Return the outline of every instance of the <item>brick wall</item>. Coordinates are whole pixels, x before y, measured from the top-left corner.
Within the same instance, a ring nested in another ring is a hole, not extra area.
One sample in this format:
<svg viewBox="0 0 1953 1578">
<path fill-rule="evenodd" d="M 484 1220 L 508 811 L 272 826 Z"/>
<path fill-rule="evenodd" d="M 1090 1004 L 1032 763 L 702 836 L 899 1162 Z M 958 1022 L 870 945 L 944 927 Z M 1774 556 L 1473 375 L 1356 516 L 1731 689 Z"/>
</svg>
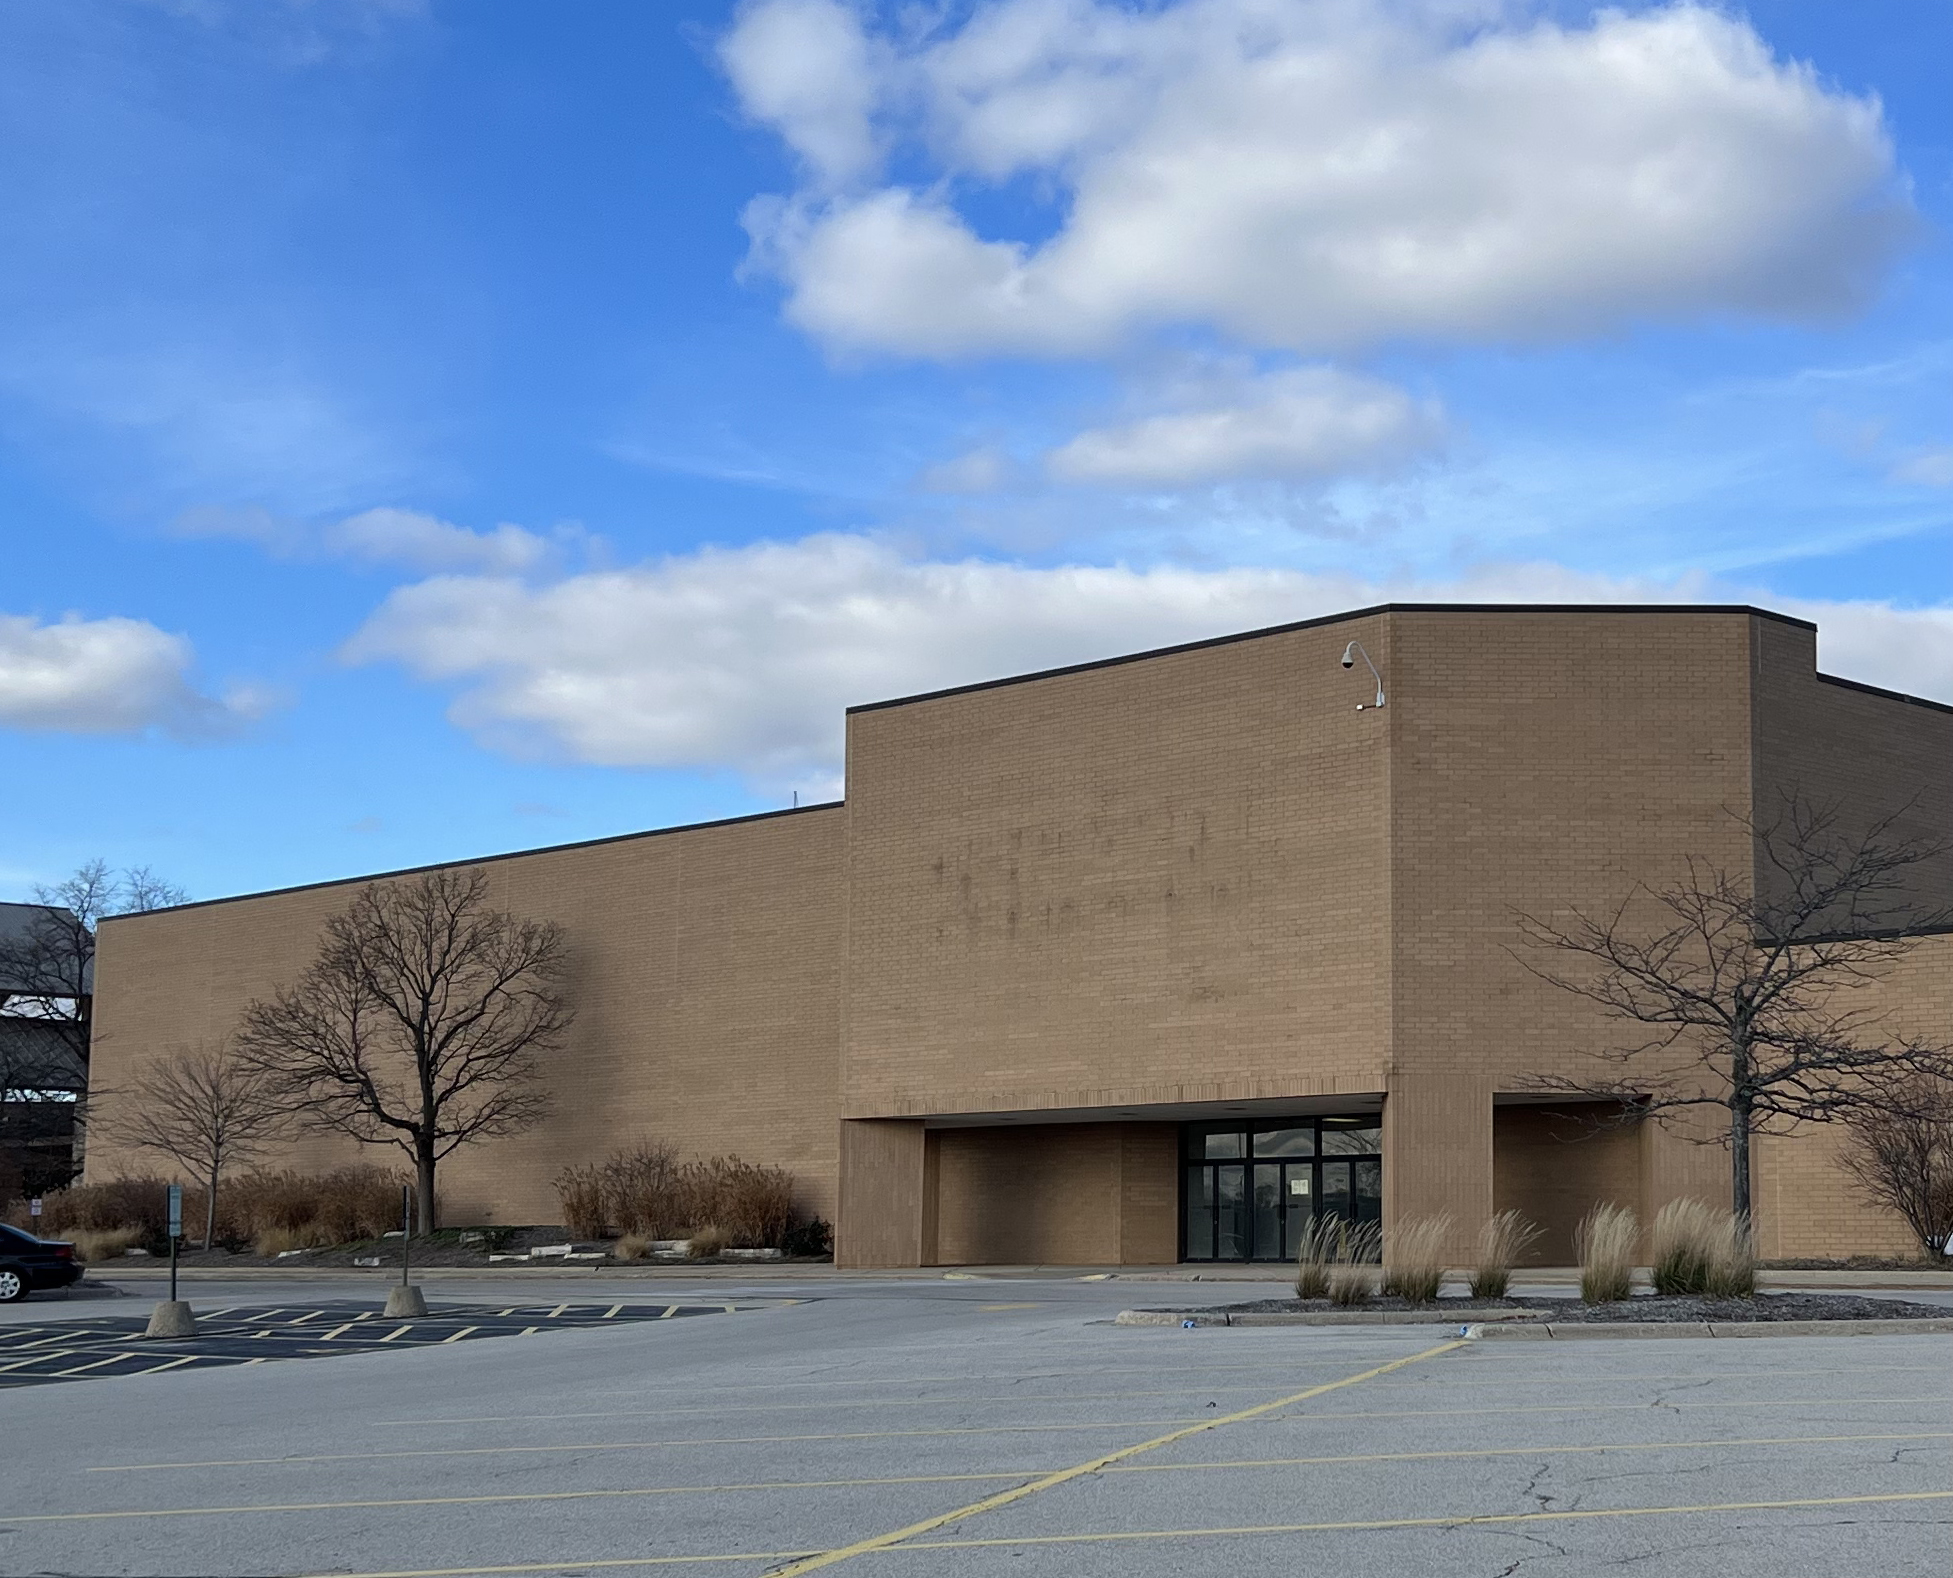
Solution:
<svg viewBox="0 0 1953 1578">
<path fill-rule="evenodd" d="M 571 1038 L 547 1070 L 557 1109 L 537 1130 L 461 1150 L 440 1171 L 449 1221 L 553 1222 L 561 1219 L 551 1180 L 560 1168 L 644 1140 L 669 1140 L 691 1156 L 728 1152 L 790 1169 L 799 1181 L 801 1209 L 833 1217 L 836 1201 L 843 829 L 839 808 L 601 842 L 485 862 L 495 906 L 561 924 L 567 931 L 578 1016 Z M 248 1002 L 295 978 L 314 957 L 322 921 L 350 901 L 355 883 L 201 905 L 105 923 L 99 947 L 94 1080 L 110 1094 L 143 1059 L 230 1033 Z M 310 1168 L 354 1157 L 350 1142 L 316 1140 L 292 1146 L 279 1163 Z M 101 1142 L 89 1147 L 90 1180 L 157 1165 Z M 405 1164 L 398 1151 L 371 1149 L 357 1159 Z"/>
</svg>

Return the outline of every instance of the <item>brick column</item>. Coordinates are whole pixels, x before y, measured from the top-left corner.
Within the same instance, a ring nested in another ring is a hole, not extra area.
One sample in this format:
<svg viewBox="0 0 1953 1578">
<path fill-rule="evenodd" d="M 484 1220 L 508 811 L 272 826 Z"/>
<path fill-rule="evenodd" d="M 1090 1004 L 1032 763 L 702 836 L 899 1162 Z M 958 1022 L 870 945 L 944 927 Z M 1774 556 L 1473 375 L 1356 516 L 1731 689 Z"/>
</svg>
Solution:
<svg viewBox="0 0 1953 1578">
<path fill-rule="evenodd" d="M 837 1267 L 857 1269 L 916 1267 L 933 1262 L 936 1217 L 930 1146 L 921 1120 L 843 1120 L 840 1126 L 839 1204 L 837 1216 L 835 1258 Z"/>
<path fill-rule="evenodd" d="M 1384 1221 L 1386 1236 L 1397 1223 L 1410 1218 L 1448 1215 L 1454 1224 L 1446 1252 L 1454 1265 L 1469 1265 L 1479 1230 L 1493 1212 L 1492 1090 L 1481 1077 L 1401 1072 L 1388 1079 L 1383 1113 Z"/>
</svg>

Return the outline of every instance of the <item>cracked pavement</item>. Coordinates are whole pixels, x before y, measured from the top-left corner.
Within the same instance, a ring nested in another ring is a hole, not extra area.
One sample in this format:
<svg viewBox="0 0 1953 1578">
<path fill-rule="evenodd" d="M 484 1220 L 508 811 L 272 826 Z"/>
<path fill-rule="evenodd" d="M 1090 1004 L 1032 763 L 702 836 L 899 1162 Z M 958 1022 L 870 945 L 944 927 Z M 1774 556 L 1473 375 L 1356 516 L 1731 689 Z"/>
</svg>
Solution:
<svg viewBox="0 0 1953 1578">
<path fill-rule="evenodd" d="M 1114 1328 L 1130 1288 L 1049 1279 L 794 1283 L 796 1303 L 721 1321 L 652 1322 L 294 1364 L 179 1371 L 5 1394 L 9 1481 L 0 1502 L 0 1575 L 76 1572 L 146 1578 L 305 1574 L 789 1572 L 808 1554 L 856 1547 L 841 1572 L 1130 1578 L 1198 1573 L 1557 1578 L 1620 1569 L 1642 1578 L 1778 1578 L 1819 1573 L 1942 1578 L 1953 1569 L 1953 1373 L 1944 1336 L 1452 1345 L 1441 1328 Z M 559 1296 L 598 1303 L 613 1294 L 601 1279 L 577 1278 Z M 762 1299 L 780 1292 L 759 1276 L 712 1296 Z"/>
</svg>

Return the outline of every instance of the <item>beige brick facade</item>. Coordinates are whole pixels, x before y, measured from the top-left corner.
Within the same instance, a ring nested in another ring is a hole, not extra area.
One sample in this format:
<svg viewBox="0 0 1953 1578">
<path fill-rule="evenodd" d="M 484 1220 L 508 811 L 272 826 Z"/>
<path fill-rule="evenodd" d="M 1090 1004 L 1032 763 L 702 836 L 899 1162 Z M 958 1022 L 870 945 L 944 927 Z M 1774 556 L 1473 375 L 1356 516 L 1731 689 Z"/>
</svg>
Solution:
<svg viewBox="0 0 1953 1578">
<path fill-rule="evenodd" d="M 564 923 L 577 954 L 579 1025 L 551 1078 L 560 1106 L 543 1129 L 456 1158 L 444 1178 L 454 1219 L 551 1220 L 555 1170 L 646 1137 L 782 1164 L 802 1178 L 807 1208 L 838 1216 L 841 1258 L 857 1265 L 987 1262 L 1146 1263 L 1178 1257 L 1179 1123 L 1196 1118 L 1383 1108 L 1384 1217 L 1450 1213 L 1460 1255 L 1486 1214 L 1511 1204 L 1537 1215 L 1558 1255 L 1580 1212 L 1601 1198 L 1652 1210 L 1676 1195 L 1727 1198 L 1724 1155 L 1657 1124 L 1576 1139 L 1525 1097 L 1532 1075 L 1583 1071 L 1619 1031 L 1527 969 L 1517 916 L 1610 906 L 1694 856 L 1743 871 L 1752 857 L 1740 818 L 1798 790 L 1873 810 L 1907 805 L 1910 828 L 1953 829 L 1953 714 L 1817 676 L 1810 627 L 1745 609 L 1392 608 L 852 712 L 846 804 L 491 861 L 498 903 Z M 97 1068 L 108 1087 L 137 1060 L 229 1029 L 246 1002 L 304 967 L 322 919 L 351 894 L 345 883 L 113 921 L 102 933 Z M 1756 1185 L 1767 1254 L 1836 1254 L 1903 1243 L 1903 1231 L 1849 1194 L 1823 1134 L 1763 1145 Z M 1878 990 L 1917 1033 L 1953 1037 L 1945 941 L 1935 938 Z M 1383 671 L 1389 704 L 1376 710 L 1367 670 L 1337 661 L 1354 638 Z M 104 1147 L 89 1159 L 95 1177 L 129 1162 Z"/>
</svg>

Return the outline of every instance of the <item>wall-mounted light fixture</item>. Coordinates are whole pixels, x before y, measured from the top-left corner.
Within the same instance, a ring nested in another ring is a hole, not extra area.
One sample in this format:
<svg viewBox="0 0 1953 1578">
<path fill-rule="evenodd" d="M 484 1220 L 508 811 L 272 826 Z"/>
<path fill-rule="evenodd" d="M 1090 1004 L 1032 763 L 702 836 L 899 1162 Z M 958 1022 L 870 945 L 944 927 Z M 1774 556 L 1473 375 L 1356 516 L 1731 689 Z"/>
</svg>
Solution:
<svg viewBox="0 0 1953 1578">
<path fill-rule="evenodd" d="M 1357 703 L 1357 710 L 1365 710 L 1366 706 L 1384 707 L 1386 703 L 1384 686 L 1379 672 L 1367 652 L 1358 641 L 1353 640 L 1348 643 L 1341 659 L 1341 665 L 1345 670 L 1354 668 L 1355 657 L 1360 655 L 1376 681 L 1376 696 L 1373 704 Z"/>
</svg>

